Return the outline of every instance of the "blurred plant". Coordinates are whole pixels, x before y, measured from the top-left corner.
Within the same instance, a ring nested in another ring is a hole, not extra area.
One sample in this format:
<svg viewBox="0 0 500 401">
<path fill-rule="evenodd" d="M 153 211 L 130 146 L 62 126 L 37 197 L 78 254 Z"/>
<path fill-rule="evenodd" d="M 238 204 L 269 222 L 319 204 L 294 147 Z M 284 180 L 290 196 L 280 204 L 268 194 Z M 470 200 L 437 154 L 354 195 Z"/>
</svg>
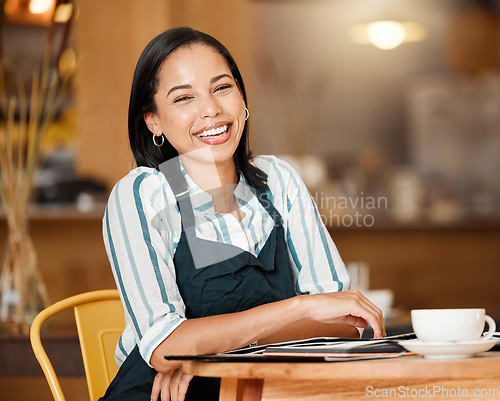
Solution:
<svg viewBox="0 0 500 401">
<path fill-rule="evenodd" d="M 27 332 L 34 316 L 50 302 L 38 268 L 37 256 L 28 229 L 27 209 L 31 196 L 35 176 L 43 157 L 43 141 L 50 125 L 54 120 L 70 88 L 74 69 L 68 66 L 68 54 L 72 54 L 72 50 L 66 48 L 73 12 L 64 22 L 58 18 L 58 6 L 69 4 L 65 1 L 57 1 L 49 31 L 43 59 L 40 66 L 34 70 L 29 95 L 22 77 L 12 62 L 0 55 L 0 201 L 8 223 L 9 233 L 4 256 L 0 281 L 0 327 L 12 333 Z M 58 51 L 54 52 L 54 41 L 56 29 L 63 27 L 63 35 Z"/>
</svg>

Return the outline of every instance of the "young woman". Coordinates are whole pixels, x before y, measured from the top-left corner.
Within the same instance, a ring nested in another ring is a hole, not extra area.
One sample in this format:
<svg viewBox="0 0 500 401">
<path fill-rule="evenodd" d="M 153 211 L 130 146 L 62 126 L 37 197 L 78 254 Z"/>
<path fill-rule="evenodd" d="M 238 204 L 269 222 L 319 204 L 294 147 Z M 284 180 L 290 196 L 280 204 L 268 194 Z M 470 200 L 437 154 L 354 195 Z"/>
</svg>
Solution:
<svg viewBox="0 0 500 401">
<path fill-rule="evenodd" d="M 381 311 L 356 290 L 349 290 L 350 281 L 344 265 L 318 214 L 316 207 L 302 180 L 288 164 L 272 156 L 251 157 L 248 145 L 248 111 L 243 80 L 234 60 L 224 46 L 211 36 L 188 28 L 175 28 L 160 34 L 147 45 L 138 62 L 133 80 L 129 108 L 129 138 L 137 167 L 117 183 L 110 196 L 103 222 L 104 241 L 125 311 L 126 327 L 117 347 L 116 357 L 121 369 L 103 398 L 111 400 L 218 400 L 218 380 L 194 378 L 183 373 L 180 363 L 165 360 L 165 355 L 192 355 L 224 352 L 258 342 L 262 343 L 318 336 L 358 337 L 357 327 L 372 326 L 376 337 L 386 335 Z"/>
</svg>

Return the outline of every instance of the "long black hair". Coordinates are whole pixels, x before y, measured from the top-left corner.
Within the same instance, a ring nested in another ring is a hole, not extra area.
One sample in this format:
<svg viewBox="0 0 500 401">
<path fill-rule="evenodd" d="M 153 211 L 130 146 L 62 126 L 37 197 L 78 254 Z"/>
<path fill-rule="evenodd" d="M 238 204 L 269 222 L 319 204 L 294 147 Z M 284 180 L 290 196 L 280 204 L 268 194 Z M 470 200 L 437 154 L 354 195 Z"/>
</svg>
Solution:
<svg viewBox="0 0 500 401">
<path fill-rule="evenodd" d="M 148 113 L 156 113 L 157 107 L 154 98 L 158 88 L 158 72 L 165 59 L 177 49 L 198 43 L 210 46 L 223 56 L 242 94 L 245 104 L 247 103 L 246 92 L 241 74 L 233 58 L 227 49 L 217 40 L 208 34 L 186 27 L 180 27 L 167 30 L 151 40 L 142 53 L 137 63 L 134 75 L 129 103 L 128 120 L 129 141 L 137 166 L 144 166 L 156 168 L 162 163 L 179 155 L 176 150 L 166 138 L 162 147 L 155 146 L 152 140 L 152 135 L 145 123 L 144 116 Z M 234 155 L 237 172 L 242 173 L 251 184 L 262 189 L 268 189 L 265 174 L 250 162 L 252 157 L 249 147 L 248 120 L 243 130 L 241 138 Z"/>
</svg>

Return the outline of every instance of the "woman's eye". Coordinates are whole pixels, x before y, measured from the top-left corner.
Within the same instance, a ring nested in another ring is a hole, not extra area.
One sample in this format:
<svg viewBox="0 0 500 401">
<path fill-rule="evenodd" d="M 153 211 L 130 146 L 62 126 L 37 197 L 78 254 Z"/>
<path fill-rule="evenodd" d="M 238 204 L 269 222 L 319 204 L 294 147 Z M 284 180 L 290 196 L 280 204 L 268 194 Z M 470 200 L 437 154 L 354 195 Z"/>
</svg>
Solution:
<svg viewBox="0 0 500 401">
<path fill-rule="evenodd" d="M 175 103 L 186 101 L 192 98 L 189 96 L 182 96 L 180 97 L 175 99 L 174 102 Z"/>
<path fill-rule="evenodd" d="M 232 85 L 228 84 L 224 84 L 219 86 L 215 89 L 215 93 L 216 92 L 229 89 L 232 88 Z"/>
</svg>

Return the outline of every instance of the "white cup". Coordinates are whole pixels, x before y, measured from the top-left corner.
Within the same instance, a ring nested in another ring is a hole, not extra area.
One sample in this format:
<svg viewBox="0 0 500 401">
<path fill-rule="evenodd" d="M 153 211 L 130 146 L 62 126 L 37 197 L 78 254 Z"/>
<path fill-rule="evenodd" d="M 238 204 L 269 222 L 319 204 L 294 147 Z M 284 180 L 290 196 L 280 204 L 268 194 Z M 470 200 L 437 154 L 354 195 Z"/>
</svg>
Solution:
<svg viewBox="0 0 500 401">
<path fill-rule="evenodd" d="M 463 309 L 417 309 L 411 311 L 411 319 L 414 332 L 418 339 L 424 342 L 445 342 L 486 341 L 492 337 L 496 329 L 495 321 L 489 316 L 485 314 L 485 309 L 477 308 L 467 308 Z M 488 331 L 483 337 L 484 323 L 488 323 Z"/>
</svg>

